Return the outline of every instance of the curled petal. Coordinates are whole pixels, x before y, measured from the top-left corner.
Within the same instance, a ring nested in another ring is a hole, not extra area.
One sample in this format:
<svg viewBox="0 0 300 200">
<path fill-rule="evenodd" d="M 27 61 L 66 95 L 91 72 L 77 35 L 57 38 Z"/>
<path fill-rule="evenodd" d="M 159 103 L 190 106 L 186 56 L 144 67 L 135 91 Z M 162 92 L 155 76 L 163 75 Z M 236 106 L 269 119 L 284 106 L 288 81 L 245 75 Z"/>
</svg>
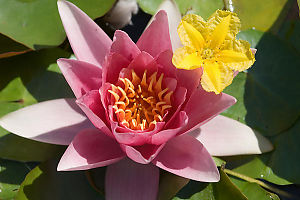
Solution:
<svg viewBox="0 0 300 200">
<path fill-rule="evenodd" d="M 112 138 L 107 136 L 99 130 L 93 129 L 88 129 L 90 130 L 85 130 L 79 133 L 74 139 L 65 152 L 60 161 L 57 168 L 58 172 L 59 171 L 85 170 L 98 167 L 106 166 L 116 162 L 120 160 L 125 156 L 123 152 L 120 148 L 118 143 Z"/>
<path fill-rule="evenodd" d="M 187 47 L 184 47 L 177 49 L 174 53 L 172 61 L 172 62 L 177 68 L 181 69 L 190 70 L 198 68 L 202 66 L 204 60 L 199 56 L 197 52 L 193 51 L 191 48 Z"/>
<path fill-rule="evenodd" d="M 122 144 L 120 145 L 122 149 L 126 154 L 129 158 L 138 163 L 145 164 L 147 164 L 151 162 L 158 154 L 162 149 L 164 146 L 164 144 L 160 145 L 145 144 L 141 146 L 130 146 Z"/>
<path fill-rule="evenodd" d="M 105 180 L 105 189 L 106 199 L 111 200 L 153 200 L 157 198 L 158 189 L 159 181 L 159 169 L 151 164 L 145 165 L 139 164 L 132 161 L 128 159 L 123 159 L 123 160 L 107 167 L 106 175 Z"/>
</svg>

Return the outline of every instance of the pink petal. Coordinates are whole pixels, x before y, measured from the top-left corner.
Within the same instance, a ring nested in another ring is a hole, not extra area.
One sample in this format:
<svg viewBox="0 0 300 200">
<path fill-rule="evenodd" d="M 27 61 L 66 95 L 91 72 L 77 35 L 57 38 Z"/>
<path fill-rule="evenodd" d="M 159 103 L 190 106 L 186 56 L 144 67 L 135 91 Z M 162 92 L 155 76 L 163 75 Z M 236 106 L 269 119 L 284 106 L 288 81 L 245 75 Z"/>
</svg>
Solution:
<svg viewBox="0 0 300 200">
<path fill-rule="evenodd" d="M 100 88 L 102 84 L 102 69 L 94 65 L 84 62 L 75 60 L 65 59 L 59 59 L 57 62 L 65 78 L 72 89 L 77 99 L 78 98 L 79 98 L 83 95 L 92 90 L 96 90 Z"/>
<path fill-rule="evenodd" d="M 166 76 L 176 78 L 176 73 L 177 69 L 175 67 L 172 63 L 173 52 L 169 50 L 168 50 L 159 54 L 155 59 L 156 63 L 162 66 L 160 68 L 165 75 Z"/>
<path fill-rule="evenodd" d="M 153 135 L 151 140 L 151 144 L 159 145 L 164 143 L 166 142 L 177 135 L 182 128 L 188 124 L 188 118 L 185 112 L 183 111 L 182 110 L 172 122 L 172 128 L 168 128 L 164 130 L 157 133 L 158 134 Z"/>
<path fill-rule="evenodd" d="M 169 32 L 169 28 L 167 15 L 165 11 L 159 11 L 155 16 L 155 18 L 139 39 L 137 43 L 137 45 L 141 51 L 145 51 L 152 55 L 154 57 L 155 57 L 162 52 L 166 50 L 172 50 L 172 47 Z"/>
<path fill-rule="evenodd" d="M 190 179 L 198 181 L 209 182 L 217 182 L 220 178 L 218 170 L 213 160 L 210 155 L 205 148 L 201 143 L 191 136 L 187 135 L 181 135 L 169 141 L 162 150 L 156 157 L 153 162 L 157 166 L 165 170 L 177 175 Z"/>
<path fill-rule="evenodd" d="M 116 30 L 114 35 L 114 39 L 111 47 L 110 52 L 120 54 L 130 61 L 134 59 L 141 51 L 139 49 L 136 45 L 126 33 L 120 30 Z"/>
<path fill-rule="evenodd" d="M 202 126 L 201 125 L 201 129 L 195 129 L 194 135 L 196 131 L 198 133 L 196 138 L 205 146 L 210 154 L 217 156 L 225 156 L 247 154 L 260 154 L 266 152 L 271 151 L 273 148 L 272 144 L 267 139 L 257 132 L 253 130 L 249 127 L 235 120 L 219 115 L 207 123 Z"/>
<path fill-rule="evenodd" d="M 132 68 L 141 78 L 143 74 L 146 69 L 149 73 L 150 72 L 149 74 L 153 73 L 157 68 L 156 63 L 155 63 L 153 58 L 149 53 L 145 52 L 141 52 L 129 65 L 127 69 L 131 70 Z"/>
<path fill-rule="evenodd" d="M 201 69 L 203 68 L 199 68 L 197 69 L 191 70 L 177 69 L 176 72 L 178 83 L 181 86 L 186 88 L 187 89 L 187 93 L 186 98 L 189 99 L 190 97 L 197 88 L 199 85 L 203 70 Z"/>
<path fill-rule="evenodd" d="M 164 143 L 163 145 L 159 145 L 145 144 L 141 146 L 130 146 L 122 144 L 121 145 L 122 150 L 123 150 L 126 154 L 129 158 L 138 163 L 145 164 L 147 164 L 151 162 L 157 155 L 162 149 L 164 147 Z"/>
<path fill-rule="evenodd" d="M 111 83 L 115 84 L 117 81 L 119 77 L 119 74 L 122 69 L 127 67 L 129 64 L 131 62 L 122 55 L 117 53 L 110 53 L 106 58 L 103 64 L 103 66 L 102 70 L 103 70 L 102 80 L 103 85 L 108 82 Z"/>
<path fill-rule="evenodd" d="M 105 32 L 91 19 L 82 11 L 72 3 L 62 0 L 57 1 L 59 13 L 66 32 L 70 43 L 75 54 L 78 60 L 85 61 L 100 67 L 104 60 L 105 56 L 108 52 L 112 43 L 111 39 L 107 36 Z"/>
<path fill-rule="evenodd" d="M 210 120 L 229 107 L 236 103 L 236 99 L 233 97 L 224 93 L 217 95 L 212 92 L 208 92 L 204 91 L 201 87 L 192 94 L 189 100 L 186 105 L 184 110 L 187 114 L 189 119 L 189 121 L 188 125 L 184 128 L 184 132 L 195 129 L 196 128 L 202 125 Z"/>
<path fill-rule="evenodd" d="M 59 171 L 85 170 L 98 167 L 106 166 L 116 162 L 124 158 L 124 154 L 115 140 L 107 136 L 100 131 L 95 129 L 88 129 L 90 130 L 85 130 L 79 133 L 74 139 L 65 152 L 60 161 L 57 168 L 58 172 Z"/>
<path fill-rule="evenodd" d="M 252 53 L 255 55 L 257 51 L 257 49 L 253 48 L 251 48 Z"/>
<path fill-rule="evenodd" d="M 8 114 L 0 119 L 0 125 L 7 130 L 13 133 L 23 137 L 43 142 L 56 144 L 67 145 L 71 142 L 75 135 L 81 130 L 89 128 L 93 128 L 93 126 L 80 109 L 76 104 L 74 99 L 57 99 L 48 101 L 47 101 L 29 106 Z"/>
<path fill-rule="evenodd" d="M 177 28 L 181 20 L 181 14 L 179 9 L 175 1 L 171 0 L 164 0 L 160 5 L 158 9 L 158 10 L 162 10 L 166 11 L 168 17 L 170 37 L 172 45 L 173 50 L 175 51 L 177 48 L 182 47 L 182 45 L 179 36 L 177 32 Z"/>
<path fill-rule="evenodd" d="M 100 129 L 101 131 L 110 136 L 112 136 L 111 132 L 105 123 L 106 119 L 105 111 L 103 107 L 100 99 L 100 95 L 98 90 L 92 90 L 86 94 L 76 101 L 76 102 L 79 106 L 84 112 L 96 128 Z"/>
<path fill-rule="evenodd" d="M 107 200 L 155 200 L 157 197 L 159 181 L 159 169 L 151 164 L 145 165 L 140 164 L 133 162 L 128 159 L 125 159 L 115 164 L 111 165 L 107 167 L 106 175 L 105 192 Z"/>
</svg>

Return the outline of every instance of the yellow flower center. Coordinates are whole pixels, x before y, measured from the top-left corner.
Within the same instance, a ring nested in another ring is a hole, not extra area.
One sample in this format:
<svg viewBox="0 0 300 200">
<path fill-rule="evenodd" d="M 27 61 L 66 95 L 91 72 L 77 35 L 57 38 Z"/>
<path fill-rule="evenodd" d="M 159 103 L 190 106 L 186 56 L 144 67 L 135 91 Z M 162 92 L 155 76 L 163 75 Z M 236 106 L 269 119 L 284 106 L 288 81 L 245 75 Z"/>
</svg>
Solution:
<svg viewBox="0 0 300 200">
<path fill-rule="evenodd" d="M 202 59 L 212 59 L 214 56 L 214 51 L 211 49 L 208 48 L 203 50 L 201 55 Z"/>
<path fill-rule="evenodd" d="M 132 69 L 132 77 L 130 81 L 128 78 L 119 78 L 119 81 L 117 85 L 111 85 L 112 89 L 108 91 L 111 93 L 114 112 L 117 117 L 118 122 L 122 125 L 133 130 L 145 130 L 149 128 L 153 128 L 157 121 L 162 123 L 164 116 L 171 107 L 171 98 L 173 91 L 171 91 L 167 88 L 162 88 L 163 79 L 164 75 L 163 72 L 158 78 L 157 72 L 153 73 L 152 75 L 147 78 L 147 70 L 144 71 L 142 78 L 140 78 Z"/>
</svg>

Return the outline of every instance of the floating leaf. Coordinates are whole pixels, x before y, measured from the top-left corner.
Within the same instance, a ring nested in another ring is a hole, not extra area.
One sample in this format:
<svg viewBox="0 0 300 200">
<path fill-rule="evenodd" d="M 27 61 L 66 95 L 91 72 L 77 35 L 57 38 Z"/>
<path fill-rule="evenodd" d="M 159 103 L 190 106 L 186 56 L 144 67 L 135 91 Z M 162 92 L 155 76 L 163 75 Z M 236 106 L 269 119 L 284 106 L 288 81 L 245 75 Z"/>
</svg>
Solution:
<svg viewBox="0 0 300 200">
<path fill-rule="evenodd" d="M 0 32 L 27 46 L 33 49 L 41 49 L 41 48 L 57 46 L 63 42 L 65 38 L 65 34 L 58 13 L 56 1 L 50 0 L 8 0 L 0 0 Z M 113 6 L 115 0 L 70 0 L 74 3 L 90 16 L 90 17 L 94 19 L 103 15 Z"/>
</svg>

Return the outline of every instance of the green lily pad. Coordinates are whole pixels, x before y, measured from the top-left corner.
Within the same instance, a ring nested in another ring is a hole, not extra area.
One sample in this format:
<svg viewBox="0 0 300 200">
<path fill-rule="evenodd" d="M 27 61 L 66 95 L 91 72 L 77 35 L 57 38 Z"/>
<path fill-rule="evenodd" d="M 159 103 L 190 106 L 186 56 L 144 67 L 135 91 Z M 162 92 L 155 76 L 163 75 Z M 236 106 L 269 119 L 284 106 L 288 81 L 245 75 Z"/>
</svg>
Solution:
<svg viewBox="0 0 300 200">
<path fill-rule="evenodd" d="M 278 27 L 282 22 L 292 4 L 293 4 L 293 0 L 263 0 L 265 1 L 257 0 L 224 0 L 226 9 L 237 13 L 241 21 L 242 25 L 242 30 L 245 30 L 254 28 L 264 32 L 272 28 Z"/>
<path fill-rule="evenodd" d="M 27 173 L 31 170 L 31 166 L 25 163 L 18 162 L 0 159 L 0 191 L 1 189 L 0 195 L 0 199 L 5 200 L 13 200 L 18 191 L 20 185 L 24 179 Z"/>
<path fill-rule="evenodd" d="M 98 193 L 91 187 L 85 174 L 86 173 L 82 171 L 66 172 L 60 172 L 56 171 L 57 165 L 57 161 L 52 160 L 41 164 L 28 173 L 25 179 L 21 185 L 18 193 L 16 196 L 15 200 L 37 200 L 70 199 L 74 200 L 91 199 L 104 199 L 103 196 Z"/>
<path fill-rule="evenodd" d="M 220 174 L 221 178 L 219 182 L 215 183 L 203 183 L 194 181 L 190 181 L 190 183 L 179 192 L 173 200 L 179 200 L 183 199 L 196 200 L 200 199 L 203 200 L 233 200 L 231 199 L 240 200 L 247 200 L 247 197 L 243 194 L 241 192 L 232 182 L 223 170 L 220 170 Z"/>
<path fill-rule="evenodd" d="M 12 0 L 8 1 L 4 0 L 0 0 L 0 32 L 5 35 L 33 49 L 41 49 L 41 48 L 57 46 L 63 42 L 65 38 L 65 34 L 58 12 L 56 0 Z M 84 11 L 92 18 L 94 19 L 103 15 L 114 5 L 115 0 L 70 0 Z"/>
<path fill-rule="evenodd" d="M 14 41 L 11 39 L 1 34 L 0 35 L 0 48 L 1 46 L 0 53 L 0 58 L 3 58 L 12 56 L 20 54 L 25 53 L 30 50 L 31 49 L 29 49 L 23 45 Z"/>
<path fill-rule="evenodd" d="M 184 15 L 188 12 L 197 14 L 201 16 L 205 19 L 207 19 L 214 11 L 218 9 L 223 9 L 224 5 L 222 0 L 188 0 L 190 1 L 182 0 L 175 0 L 181 13 Z M 163 0 L 155 0 L 151 1 L 147 0 L 138 0 L 139 5 L 146 13 L 151 14 L 155 14 L 158 8 L 158 7 Z"/>
</svg>

